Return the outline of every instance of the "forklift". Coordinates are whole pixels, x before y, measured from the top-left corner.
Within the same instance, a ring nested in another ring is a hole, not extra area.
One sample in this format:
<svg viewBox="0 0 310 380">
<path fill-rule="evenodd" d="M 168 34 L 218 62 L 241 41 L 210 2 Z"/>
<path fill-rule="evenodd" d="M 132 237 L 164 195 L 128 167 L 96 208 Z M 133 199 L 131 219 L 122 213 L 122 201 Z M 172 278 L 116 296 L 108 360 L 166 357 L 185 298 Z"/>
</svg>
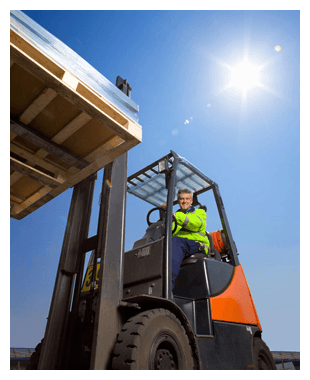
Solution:
<svg viewBox="0 0 310 380">
<path fill-rule="evenodd" d="M 81 271 L 76 273 L 75 288 L 71 308 L 68 312 L 67 327 L 58 351 L 51 351 L 54 337 L 48 337 L 49 326 L 48 322 L 45 338 L 40 347 L 43 353 L 35 355 L 38 363 L 33 366 L 39 369 L 117 369 L 121 370 L 230 369 L 276 369 L 272 354 L 262 339 L 262 330 L 231 232 L 218 185 L 188 161 L 172 151 L 168 154 L 127 178 L 127 153 L 112 163 L 112 171 L 105 169 L 97 236 L 85 240 L 78 252 L 93 249 L 83 281 L 81 281 Z M 177 204 L 176 192 L 183 188 L 191 189 L 193 196 L 193 207 L 205 207 L 198 200 L 204 192 L 212 191 L 222 226 L 220 230 L 207 233 L 210 243 L 208 254 L 198 252 L 184 259 L 173 290 L 171 278 L 172 258 L 172 235 L 177 226 L 173 216 L 173 206 Z M 148 226 L 144 236 L 135 242 L 131 250 L 124 253 L 124 232 L 126 191 L 155 207 L 151 208 L 146 217 Z M 151 222 L 151 213 L 159 211 L 159 220 Z M 53 357 L 58 355 L 53 364 L 49 357 Z M 165 210 L 160 206 L 166 204 Z"/>
<path fill-rule="evenodd" d="M 104 167 L 97 231 L 96 235 L 88 237 L 96 174 L 91 175 L 74 186 L 62 248 L 44 337 L 34 350 L 27 369 L 34 370 L 151 370 L 276 369 L 275 363 L 268 347 L 262 339 L 262 330 L 231 232 L 218 185 L 188 161 L 173 151 L 127 178 L 128 152 L 122 155 Z M 207 208 L 198 202 L 202 194 L 209 191 L 213 194 L 221 223 L 221 229 L 210 233 L 206 231 L 210 244 L 208 254 L 198 252 L 184 259 L 172 291 L 172 236 L 178 225 L 173 218 L 173 206 L 177 204 L 176 191 L 186 188 L 193 193 L 193 206 Z M 135 242 L 131 250 L 124 252 L 126 208 L 127 193 L 134 195 L 152 206 L 145 218 L 148 226 L 143 237 Z M 129 96 L 132 89 L 126 81 L 117 76 L 116 86 Z M 150 215 L 159 211 L 159 219 L 152 223 Z M 86 269 L 86 252 L 92 252 Z"/>
</svg>

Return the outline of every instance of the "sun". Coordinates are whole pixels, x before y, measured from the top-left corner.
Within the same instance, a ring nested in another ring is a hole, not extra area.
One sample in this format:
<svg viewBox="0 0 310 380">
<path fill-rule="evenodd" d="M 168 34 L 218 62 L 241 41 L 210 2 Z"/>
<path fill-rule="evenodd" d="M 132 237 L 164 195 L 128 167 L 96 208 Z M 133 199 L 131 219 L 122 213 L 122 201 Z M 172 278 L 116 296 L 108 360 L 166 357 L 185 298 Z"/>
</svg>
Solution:
<svg viewBox="0 0 310 380">
<path fill-rule="evenodd" d="M 214 76 L 218 84 L 218 77 L 221 81 L 223 86 L 219 86 L 215 92 L 216 96 L 225 93 L 236 100 L 240 98 L 241 102 L 242 112 L 245 111 L 249 101 L 253 101 L 257 100 L 257 96 L 261 96 L 261 92 L 268 92 L 274 95 L 276 95 L 275 91 L 266 84 L 269 77 L 266 72 L 266 68 L 270 65 L 274 58 L 271 58 L 263 62 L 259 58 L 259 63 L 249 58 L 249 53 L 246 48 L 243 56 L 235 57 L 230 57 L 230 61 L 224 61 L 216 56 L 212 56 L 220 69 Z"/>
<path fill-rule="evenodd" d="M 259 68 L 250 63 L 246 60 L 245 60 L 239 64 L 235 67 L 231 68 L 231 81 L 228 87 L 236 87 L 240 89 L 244 92 L 255 86 L 259 86 L 260 82 L 259 81 Z"/>
</svg>

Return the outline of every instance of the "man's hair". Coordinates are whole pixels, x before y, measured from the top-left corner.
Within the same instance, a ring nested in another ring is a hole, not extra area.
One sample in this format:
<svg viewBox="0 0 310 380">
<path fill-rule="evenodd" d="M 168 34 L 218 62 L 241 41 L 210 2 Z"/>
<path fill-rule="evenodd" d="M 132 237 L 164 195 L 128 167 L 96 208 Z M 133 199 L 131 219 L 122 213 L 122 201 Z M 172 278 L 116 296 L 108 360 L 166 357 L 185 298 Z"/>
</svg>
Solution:
<svg viewBox="0 0 310 380">
<path fill-rule="evenodd" d="M 186 194 L 190 194 L 191 198 L 192 199 L 193 199 L 193 195 L 191 191 L 188 189 L 180 189 L 177 194 L 177 199 L 179 200 L 181 194 L 186 193 Z"/>
</svg>

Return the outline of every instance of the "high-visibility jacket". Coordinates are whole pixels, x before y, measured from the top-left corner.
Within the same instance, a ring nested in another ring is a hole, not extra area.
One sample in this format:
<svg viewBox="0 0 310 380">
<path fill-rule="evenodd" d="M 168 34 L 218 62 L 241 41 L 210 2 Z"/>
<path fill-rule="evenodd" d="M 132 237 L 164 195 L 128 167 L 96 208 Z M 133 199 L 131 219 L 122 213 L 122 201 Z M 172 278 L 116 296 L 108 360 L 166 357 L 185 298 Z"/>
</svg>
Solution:
<svg viewBox="0 0 310 380">
<path fill-rule="evenodd" d="M 204 248 L 206 254 L 208 253 L 208 249 L 210 245 L 209 239 L 206 235 L 206 223 L 207 215 L 204 209 L 201 208 L 195 209 L 192 205 L 191 208 L 186 212 L 179 210 L 175 213 L 175 217 L 177 222 L 177 228 L 173 235 L 195 241 L 201 244 Z"/>
</svg>

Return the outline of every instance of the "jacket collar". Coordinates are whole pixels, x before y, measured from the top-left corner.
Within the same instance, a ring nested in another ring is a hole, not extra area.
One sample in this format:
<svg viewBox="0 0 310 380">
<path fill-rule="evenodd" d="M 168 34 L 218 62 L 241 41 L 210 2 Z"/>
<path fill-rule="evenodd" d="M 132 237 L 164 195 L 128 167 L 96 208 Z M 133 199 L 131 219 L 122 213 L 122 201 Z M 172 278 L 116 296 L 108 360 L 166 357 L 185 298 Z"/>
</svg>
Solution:
<svg viewBox="0 0 310 380">
<path fill-rule="evenodd" d="M 179 209 L 175 212 L 182 212 L 186 214 L 186 213 L 190 212 L 194 212 L 195 210 L 194 206 L 192 204 L 189 209 L 187 211 L 183 211 L 180 209 Z"/>
</svg>

